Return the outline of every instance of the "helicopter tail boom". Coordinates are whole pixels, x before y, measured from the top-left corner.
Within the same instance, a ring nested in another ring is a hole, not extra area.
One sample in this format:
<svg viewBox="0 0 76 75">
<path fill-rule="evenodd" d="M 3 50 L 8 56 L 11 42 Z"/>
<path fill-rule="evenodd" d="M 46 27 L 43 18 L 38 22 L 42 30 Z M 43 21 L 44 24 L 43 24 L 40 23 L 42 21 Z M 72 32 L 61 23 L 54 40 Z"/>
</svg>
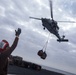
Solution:
<svg viewBox="0 0 76 75">
<path fill-rule="evenodd" d="M 42 20 L 43 19 L 32 17 L 28 17 L 32 19 Z"/>
</svg>

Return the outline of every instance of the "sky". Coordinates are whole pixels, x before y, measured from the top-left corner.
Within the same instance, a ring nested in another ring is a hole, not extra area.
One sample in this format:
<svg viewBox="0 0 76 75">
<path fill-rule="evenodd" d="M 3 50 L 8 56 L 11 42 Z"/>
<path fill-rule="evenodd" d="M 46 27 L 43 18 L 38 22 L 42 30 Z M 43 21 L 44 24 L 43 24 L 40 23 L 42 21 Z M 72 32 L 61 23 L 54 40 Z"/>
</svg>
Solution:
<svg viewBox="0 0 76 75">
<path fill-rule="evenodd" d="M 21 28 L 22 32 L 19 38 L 19 42 L 17 48 L 13 51 L 12 55 L 15 55 L 23 57 L 24 60 L 36 63 L 42 65 L 43 65 L 54 68 L 69 72 L 74 73 L 76 74 L 76 39 L 75 41 L 76 35 L 76 31 L 75 33 L 76 27 L 76 23 L 59 23 L 58 21 L 58 25 L 60 28 L 59 33 L 61 37 L 64 34 L 66 36 L 65 38 L 69 39 L 69 42 L 64 42 L 60 43 L 56 41 L 58 39 L 52 34 L 50 34 L 49 40 L 46 51 L 47 55 L 46 59 L 44 60 L 40 58 L 37 54 L 38 51 L 42 49 L 46 42 L 48 38 L 49 33 L 47 29 L 43 30 L 42 22 L 38 20 L 34 20 L 29 18 L 30 16 L 40 18 L 50 18 L 51 20 L 49 2 L 48 0 L 7 0 L 0 0 L 0 40 L 5 39 L 9 42 L 10 46 L 11 46 L 15 37 L 15 30 L 18 30 L 16 29 Z M 76 0 L 53 0 L 53 14 L 54 20 L 59 21 L 75 21 L 76 19 Z"/>
</svg>

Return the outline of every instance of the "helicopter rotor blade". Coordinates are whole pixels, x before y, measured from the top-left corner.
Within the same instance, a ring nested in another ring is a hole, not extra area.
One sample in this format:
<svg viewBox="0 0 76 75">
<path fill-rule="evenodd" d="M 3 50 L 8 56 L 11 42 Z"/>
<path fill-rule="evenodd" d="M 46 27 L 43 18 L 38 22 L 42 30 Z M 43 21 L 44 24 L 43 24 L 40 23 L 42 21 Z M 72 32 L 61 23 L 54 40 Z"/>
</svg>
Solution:
<svg viewBox="0 0 76 75">
<path fill-rule="evenodd" d="M 56 22 L 68 23 L 76 23 L 75 21 L 58 21 Z"/>
<path fill-rule="evenodd" d="M 30 17 L 29 18 L 33 19 L 42 20 L 40 18 Z"/>
<path fill-rule="evenodd" d="M 53 9 L 52 4 L 52 0 L 49 0 L 50 6 L 50 10 L 52 21 L 53 19 Z"/>
</svg>

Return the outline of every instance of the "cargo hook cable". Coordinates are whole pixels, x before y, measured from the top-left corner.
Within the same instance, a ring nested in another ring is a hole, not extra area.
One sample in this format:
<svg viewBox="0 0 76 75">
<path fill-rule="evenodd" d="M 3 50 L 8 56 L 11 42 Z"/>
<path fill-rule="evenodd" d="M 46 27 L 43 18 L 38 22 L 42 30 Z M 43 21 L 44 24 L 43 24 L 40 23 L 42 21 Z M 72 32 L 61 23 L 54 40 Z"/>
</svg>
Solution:
<svg viewBox="0 0 76 75">
<path fill-rule="evenodd" d="M 46 51 L 47 45 L 49 40 L 50 34 L 50 32 L 47 39 L 47 40 L 44 45 L 42 49 L 42 51 L 43 49 L 45 53 Z"/>
</svg>

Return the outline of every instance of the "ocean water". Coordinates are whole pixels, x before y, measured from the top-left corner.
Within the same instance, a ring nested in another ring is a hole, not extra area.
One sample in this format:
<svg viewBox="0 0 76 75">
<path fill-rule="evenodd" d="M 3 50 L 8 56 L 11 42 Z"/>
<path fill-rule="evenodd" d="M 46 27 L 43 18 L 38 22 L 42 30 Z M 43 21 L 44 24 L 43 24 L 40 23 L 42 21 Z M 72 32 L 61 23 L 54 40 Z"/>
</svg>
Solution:
<svg viewBox="0 0 76 75">
<path fill-rule="evenodd" d="M 10 75 L 18 75 L 16 74 L 7 74 Z"/>
<path fill-rule="evenodd" d="M 18 75 L 16 74 L 7 74 L 10 75 Z"/>
<path fill-rule="evenodd" d="M 16 66 L 9 66 L 9 68 L 8 68 L 8 75 L 76 75 L 76 74 L 68 73 L 69 72 L 61 71 L 61 70 L 57 70 L 58 69 L 50 68 L 50 69 L 46 68 L 46 70 L 43 69 L 43 70 L 40 71 L 35 71 L 36 70 L 26 69 L 26 68 L 21 68 Z M 53 72 L 56 72 L 56 73 L 53 73 Z M 50 70 L 49 72 L 48 70 Z M 50 71 L 52 71 L 50 72 Z M 60 74 L 59 74 L 60 73 Z"/>
<path fill-rule="evenodd" d="M 56 72 L 66 75 L 76 75 L 76 74 L 75 74 L 68 72 L 57 69 L 45 66 L 42 67 L 46 69 L 47 69 L 47 70 Z"/>
<path fill-rule="evenodd" d="M 9 75 L 20 75 L 18 74 L 6 74 Z M 21 73 L 21 75 L 22 75 L 22 74 Z"/>
</svg>

